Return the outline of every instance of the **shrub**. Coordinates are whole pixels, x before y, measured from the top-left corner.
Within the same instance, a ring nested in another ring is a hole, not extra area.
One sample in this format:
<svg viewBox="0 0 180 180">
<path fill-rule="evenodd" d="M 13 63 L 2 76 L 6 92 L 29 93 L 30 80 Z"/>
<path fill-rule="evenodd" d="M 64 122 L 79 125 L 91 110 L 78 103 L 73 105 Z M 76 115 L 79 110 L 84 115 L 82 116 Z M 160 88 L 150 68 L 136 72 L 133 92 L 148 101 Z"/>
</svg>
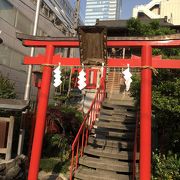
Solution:
<svg viewBox="0 0 180 180">
<path fill-rule="evenodd" d="M 59 106 L 55 107 L 49 107 L 46 118 L 48 123 L 47 124 L 47 130 L 48 130 L 44 138 L 43 151 L 43 157 L 55 157 L 59 158 L 61 162 L 62 162 L 66 161 L 69 157 L 71 148 L 70 147 L 78 131 L 82 121 L 82 114 L 75 109 L 75 108 L 67 106 Z"/>
<path fill-rule="evenodd" d="M 52 121 L 56 123 L 56 124 L 59 128 L 59 133 L 65 135 L 67 138 L 68 136 L 68 142 L 71 144 L 75 137 L 78 131 L 82 121 L 82 114 L 75 108 L 68 106 L 64 105 L 66 106 L 61 106 L 51 107 L 48 109 L 47 116 L 47 121 L 48 121 L 50 125 Z"/>
<path fill-rule="evenodd" d="M 68 170 L 69 164 L 70 166 L 70 161 L 66 161 L 62 162 L 58 159 L 56 158 L 44 158 L 46 159 L 41 159 L 40 166 L 40 170 L 42 170 L 46 172 L 58 173 L 62 173 L 66 174 Z"/>
<path fill-rule="evenodd" d="M 46 134 L 44 139 L 43 156 L 46 157 L 58 157 L 62 162 L 66 161 L 69 157 L 70 151 L 70 146 L 68 144 L 67 138 L 65 136 L 58 134 Z"/>
<path fill-rule="evenodd" d="M 173 154 L 173 153 L 169 151 L 167 155 L 166 155 L 159 153 L 153 153 L 152 166 L 153 164 L 152 169 L 153 174 L 152 179 L 155 180 L 179 180 L 180 178 L 180 159 L 177 154 Z"/>
</svg>

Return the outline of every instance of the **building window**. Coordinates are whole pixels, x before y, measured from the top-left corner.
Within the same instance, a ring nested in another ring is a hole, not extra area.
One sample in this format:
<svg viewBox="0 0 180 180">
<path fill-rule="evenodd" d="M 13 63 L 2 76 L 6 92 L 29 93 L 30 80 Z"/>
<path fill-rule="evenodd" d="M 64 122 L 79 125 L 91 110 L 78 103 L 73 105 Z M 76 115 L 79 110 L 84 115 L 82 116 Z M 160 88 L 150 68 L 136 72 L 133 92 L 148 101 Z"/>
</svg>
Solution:
<svg viewBox="0 0 180 180">
<path fill-rule="evenodd" d="M 13 69 L 19 70 L 22 71 L 26 71 L 27 67 L 28 66 L 23 65 L 24 54 L 23 56 L 23 54 L 12 49 L 7 46 L 3 45 L 1 45 L 0 48 L 0 64 L 11 67 Z"/>
<path fill-rule="evenodd" d="M 6 0 L 0 0 L 0 17 L 6 21 L 13 26 L 15 25 L 16 10 L 13 5 L 12 5 Z"/>
<path fill-rule="evenodd" d="M 31 34 L 33 25 L 31 21 L 27 18 L 24 16 L 26 15 L 24 15 L 18 11 L 17 16 L 16 24 L 16 28 L 20 31 L 26 34 Z"/>
<path fill-rule="evenodd" d="M 8 66 L 10 65 L 10 62 L 12 58 L 12 53 L 11 49 L 4 45 L 0 45 L 0 64 Z"/>
<path fill-rule="evenodd" d="M 22 71 L 26 71 L 27 67 L 26 65 L 23 65 L 24 55 L 16 51 L 12 50 L 12 58 L 10 63 L 10 67 L 14 69 Z"/>
</svg>

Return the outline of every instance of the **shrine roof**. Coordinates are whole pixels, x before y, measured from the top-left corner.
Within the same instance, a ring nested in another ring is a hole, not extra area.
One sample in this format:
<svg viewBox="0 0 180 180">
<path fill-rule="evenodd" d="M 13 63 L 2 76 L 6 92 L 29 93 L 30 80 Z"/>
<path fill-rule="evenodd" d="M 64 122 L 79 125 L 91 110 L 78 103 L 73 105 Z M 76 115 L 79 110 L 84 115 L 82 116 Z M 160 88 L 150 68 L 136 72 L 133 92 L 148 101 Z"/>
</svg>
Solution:
<svg viewBox="0 0 180 180">
<path fill-rule="evenodd" d="M 29 101 L 25 100 L 13 99 L 0 99 L 0 109 L 13 111 L 21 111 L 27 108 L 29 104 Z"/>
<path fill-rule="evenodd" d="M 112 29 L 116 28 L 121 29 L 127 29 L 127 24 L 129 20 L 97 20 L 96 22 L 96 26 L 104 26 L 108 28 L 108 29 Z M 160 18 L 162 19 L 156 19 L 159 23 L 160 26 L 165 27 L 170 27 L 174 25 L 170 23 L 169 23 L 164 20 L 164 18 Z M 148 24 L 154 21 L 154 20 L 148 18 L 144 18 L 142 19 L 138 19 L 144 24 Z"/>
<path fill-rule="evenodd" d="M 153 36 L 142 36 L 134 37 L 136 36 L 130 37 L 131 36 L 125 37 L 126 36 L 118 37 L 108 37 L 107 40 L 114 41 L 112 40 L 125 41 L 143 41 L 147 40 L 151 41 L 174 40 L 180 40 L 180 33 L 176 33 L 178 34 L 165 35 Z M 25 40 L 42 41 L 78 41 L 78 37 L 52 37 L 40 36 L 36 36 L 28 35 L 20 33 L 16 33 L 16 37 L 20 40 L 22 41 Z"/>
</svg>

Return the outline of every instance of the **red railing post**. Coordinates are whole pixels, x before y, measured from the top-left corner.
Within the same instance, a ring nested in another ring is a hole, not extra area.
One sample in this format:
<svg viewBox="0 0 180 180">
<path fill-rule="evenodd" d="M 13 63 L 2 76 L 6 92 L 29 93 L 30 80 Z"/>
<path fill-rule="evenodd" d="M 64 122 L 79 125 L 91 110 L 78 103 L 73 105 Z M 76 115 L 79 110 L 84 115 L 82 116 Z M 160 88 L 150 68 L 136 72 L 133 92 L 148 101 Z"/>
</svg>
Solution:
<svg viewBox="0 0 180 180">
<path fill-rule="evenodd" d="M 75 170 L 78 166 L 79 156 L 78 157 L 80 139 L 81 139 L 81 145 L 80 156 L 82 157 L 84 152 L 84 148 L 87 144 L 88 142 L 88 138 L 89 132 L 92 128 L 96 119 L 96 115 L 99 113 L 99 109 L 102 101 L 100 100 L 104 98 L 103 97 L 100 92 L 105 90 L 101 87 L 103 87 L 101 83 L 100 88 L 98 88 L 95 96 L 90 107 L 90 108 L 83 121 L 78 132 L 72 145 L 72 156 L 71 163 L 70 176 L 70 180 L 72 180 L 74 172 L 74 151 L 75 147 L 77 148 L 76 151 L 76 157 Z M 102 83 L 102 80 L 101 82 Z M 100 102 L 97 102 L 98 101 Z"/>
<path fill-rule="evenodd" d="M 82 138 L 81 147 L 81 158 L 83 156 L 84 146 L 84 129 L 86 125 L 86 124 L 85 122 L 82 134 Z"/>
<path fill-rule="evenodd" d="M 71 163 L 70 176 L 70 180 L 72 180 L 73 176 L 73 172 L 74 164 L 74 147 L 72 147 L 72 154 Z"/>
<path fill-rule="evenodd" d="M 76 151 L 76 170 L 78 166 L 79 156 L 79 139 L 78 141 Z"/>
<path fill-rule="evenodd" d="M 88 142 L 88 137 L 90 124 L 91 112 L 90 112 L 87 117 L 86 131 L 85 145 L 86 147 Z"/>
<path fill-rule="evenodd" d="M 142 63 L 141 82 L 141 87 L 140 106 L 140 180 L 150 180 L 151 178 L 151 113 L 152 89 L 152 72 L 151 68 L 152 64 L 152 47 L 147 44 L 142 47 Z"/>
<path fill-rule="evenodd" d="M 106 78 L 107 68 L 104 68 L 103 71 L 102 83 L 103 97 L 102 102 L 106 96 Z"/>
<path fill-rule="evenodd" d="M 43 71 L 40 94 L 37 108 L 36 123 L 34 135 L 33 142 L 31 157 L 29 171 L 28 176 L 28 180 L 37 180 L 38 178 L 39 167 L 41 155 L 42 145 L 44 133 L 45 125 L 46 114 L 48 103 L 49 94 L 50 88 L 51 78 L 52 72 L 52 68 L 49 66 L 44 66 Z M 52 59 L 54 51 L 54 47 L 52 45 L 48 45 L 46 49 L 46 62 L 47 64 L 51 64 Z"/>
</svg>

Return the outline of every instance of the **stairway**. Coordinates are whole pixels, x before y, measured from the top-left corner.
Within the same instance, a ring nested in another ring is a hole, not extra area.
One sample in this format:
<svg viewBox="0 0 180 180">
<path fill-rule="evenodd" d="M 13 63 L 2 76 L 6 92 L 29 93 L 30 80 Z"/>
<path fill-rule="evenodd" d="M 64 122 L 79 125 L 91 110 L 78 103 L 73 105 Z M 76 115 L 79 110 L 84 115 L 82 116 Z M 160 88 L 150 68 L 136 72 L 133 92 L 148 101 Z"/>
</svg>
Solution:
<svg viewBox="0 0 180 180">
<path fill-rule="evenodd" d="M 88 144 L 85 148 L 84 152 L 84 156 L 79 160 L 79 167 L 75 172 L 74 179 L 79 180 L 130 180 L 132 176 L 133 147 L 135 127 L 136 118 L 135 117 L 134 107 L 133 104 L 125 101 L 116 101 L 116 104 L 111 100 L 106 99 L 103 103 L 101 109 L 99 118 L 96 122 L 92 130 L 88 140 Z"/>
</svg>

